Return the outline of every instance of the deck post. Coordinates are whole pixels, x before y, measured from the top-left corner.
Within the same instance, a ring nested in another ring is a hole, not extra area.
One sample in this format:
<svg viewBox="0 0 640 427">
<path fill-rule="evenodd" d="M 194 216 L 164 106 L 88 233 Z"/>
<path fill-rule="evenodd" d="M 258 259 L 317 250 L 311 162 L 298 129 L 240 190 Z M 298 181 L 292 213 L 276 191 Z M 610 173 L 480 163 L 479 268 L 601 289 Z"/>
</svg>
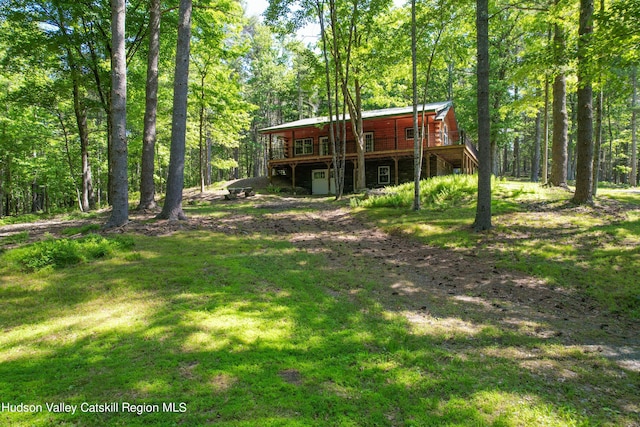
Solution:
<svg viewBox="0 0 640 427">
<path fill-rule="evenodd" d="M 293 194 L 295 194 L 296 182 L 296 165 L 295 163 L 291 163 L 292 175 L 292 190 Z"/>
<path fill-rule="evenodd" d="M 394 166 L 395 184 L 396 186 L 399 185 L 399 162 L 398 157 L 395 157 L 393 158 L 394 162 Z"/>
<path fill-rule="evenodd" d="M 397 119 L 394 119 L 394 148 L 397 152 L 398 148 L 398 132 L 397 123 Z"/>
</svg>

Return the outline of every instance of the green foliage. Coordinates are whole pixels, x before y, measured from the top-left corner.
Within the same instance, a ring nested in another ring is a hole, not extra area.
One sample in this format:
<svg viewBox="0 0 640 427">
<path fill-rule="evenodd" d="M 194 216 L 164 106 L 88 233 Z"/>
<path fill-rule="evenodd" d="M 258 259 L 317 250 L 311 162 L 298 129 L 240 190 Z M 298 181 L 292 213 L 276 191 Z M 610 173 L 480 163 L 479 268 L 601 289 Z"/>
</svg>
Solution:
<svg viewBox="0 0 640 427">
<path fill-rule="evenodd" d="M 427 209 L 445 209 L 470 200 L 477 191 L 477 177 L 469 175 L 447 175 L 421 181 L 420 186 L 421 204 Z M 358 206 L 368 208 L 391 207 L 396 208 L 412 206 L 414 197 L 414 183 L 408 183 L 393 187 L 386 187 L 383 195 L 369 196 L 362 198 L 351 198 L 353 207 Z"/>
<path fill-rule="evenodd" d="M 5 245 L 17 244 L 22 243 L 27 241 L 29 237 L 29 232 L 27 231 L 23 231 L 18 233 L 13 234 L 0 238 L 0 246 Z"/>
<path fill-rule="evenodd" d="M 495 228 L 484 235 L 472 232 L 475 203 L 467 197 L 468 203 L 445 203 L 445 209 L 428 209 L 423 212 L 412 212 L 408 203 L 412 186 L 402 192 L 353 203 L 366 208 L 362 212 L 374 219 L 387 231 L 409 235 L 433 245 L 449 249 L 464 250 L 472 254 L 493 257 L 498 267 L 517 270 L 542 278 L 551 285 L 581 290 L 612 311 L 640 318 L 640 306 L 637 302 L 640 294 L 640 283 L 636 279 L 640 262 L 638 247 L 640 240 L 639 214 L 640 194 L 623 188 L 603 189 L 599 192 L 601 199 L 594 207 L 580 208 L 568 203 L 572 193 L 556 188 L 546 188 L 534 183 L 507 181 L 501 181 L 494 184 L 492 207 Z M 437 184 L 433 188 L 442 188 L 442 199 L 446 201 L 450 194 L 460 194 L 457 189 Z"/>
<path fill-rule="evenodd" d="M 115 252 L 131 248 L 135 244 L 132 238 L 120 236 L 113 238 L 106 238 L 97 234 L 92 234 L 80 239 L 49 239 L 8 251 L 2 256 L 7 260 L 20 266 L 27 271 L 37 271 L 47 267 L 62 268 L 109 256 Z"/>
<path fill-rule="evenodd" d="M 280 194 L 282 190 L 279 186 L 274 186 L 273 184 L 269 184 L 266 189 L 266 191 L 270 194 Z"/>
<path fill-rule="evenodd" d="M 78 234 L 86 234 L 95 231 L 100 230 L 101 226 L 97 224 L 88 224 L 83 226 L 77 227 L 69 227 L 62 231 L 62 234 L 66 236 L 72 236 Z"/>
</svg>

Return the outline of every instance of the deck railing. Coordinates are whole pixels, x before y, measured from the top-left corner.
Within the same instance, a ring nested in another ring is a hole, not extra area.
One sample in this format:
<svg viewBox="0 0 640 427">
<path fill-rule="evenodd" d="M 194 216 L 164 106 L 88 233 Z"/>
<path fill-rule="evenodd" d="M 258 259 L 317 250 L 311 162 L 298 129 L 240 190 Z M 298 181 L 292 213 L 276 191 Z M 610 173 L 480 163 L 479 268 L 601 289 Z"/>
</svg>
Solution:
<svg viewBox="0 0 640 427">
<path fill-rule="evenodd" d="M 290 152 L 288 145 L 292 142 L 276 141 L 272 142 L 269 153 L 269 160 L 281 160 L 289 158 L 289 151 L 294 158 L 325 157 L 330 157 L 333 152 L 332 147 L 329 147 L 329 152 L 321 154 L 317 137 L 314 141 L 312 153 L 296 155 L 292 148 Z M 425 148 L 438 146 L 455 145 L 460 145 L 465 144 L 471 152 L 477 156 L 477 151 L 473 144 L 463 135 L 461 136 L 459 132 L 449 132 L 446 139 L 439 133 L 430 133 L 428 139 L 424 143 Z M 411 150 L 413 147 L 413 140 L 398 140 L 392 137 L 390 138 L 374 138 L 372 143 L 367 144 L 367 152 L 385 152 L 401 150 Z M 346 154 L 357 154 L 356 140 L 348 140 L 346 143 Z M 443 139 L 448 142 L 443 144 Z"/>
</svg>

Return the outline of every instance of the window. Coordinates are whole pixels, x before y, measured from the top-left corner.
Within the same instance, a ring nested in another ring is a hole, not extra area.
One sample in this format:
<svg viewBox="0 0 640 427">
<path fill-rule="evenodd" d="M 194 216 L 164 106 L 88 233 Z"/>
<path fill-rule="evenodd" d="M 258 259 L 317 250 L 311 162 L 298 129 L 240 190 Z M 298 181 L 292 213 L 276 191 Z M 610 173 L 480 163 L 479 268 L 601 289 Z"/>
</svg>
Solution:
<svg viewBox="0 0 640 427">
<path fill-rule="evenodd" d="M 313 174 L 313 180 L 326 179 L 326 171 L 314 171 Z"/>
<path fill-rule="evenodd" d="M 329 138 L 327 137 L 320 137 L 319 140 L 319 155 L 322 156 L 326 156 L 330 155 L 329 142 Z"/>
<path fill-rule="evenodd" d="M 374 136 L 373 132 L 365 132 L 364 134 L 365 148 L 365 152 L 373 152 L 374 150 Z"/>
<path fill-rule="evenodd" d="M 441 138 L 443 145 L 449 145 L 449 139 L 448 128 L 446 124 L 444 124 L 444 125 L 441 132 Z"/>
<path fill-rule="evenodd" d="M 286 156 L 285 145 L 285 141 L 280 137 L 276 137 L 272 142 L 271 155 L 271 159 L 284 159 Z"/>
<path fill-rule="evenodd" d="M 405 139 L 408 140 L 413 140 L 414 138 L 414 131 L 413 127 L 409 127 L 411 128 L 405 128 Z M 420 125 L 418 129 L 419 135 L 423 134 L 422 133 L 422 128 Z"/>
<path fill-rule="evenodd" d="M 295 140 L 295 149 L 294 153 L 296 156 L 311 155 L 313 154 L 313 138 L 307 138 Z"/>
<path fill-rule="evenodd" d="M 390 179 L 390 166 L 379 166 L 378 169 L 378 184 L 385 185 L 386 185 L 390 184 L 391 180 Z"/>
</svg>

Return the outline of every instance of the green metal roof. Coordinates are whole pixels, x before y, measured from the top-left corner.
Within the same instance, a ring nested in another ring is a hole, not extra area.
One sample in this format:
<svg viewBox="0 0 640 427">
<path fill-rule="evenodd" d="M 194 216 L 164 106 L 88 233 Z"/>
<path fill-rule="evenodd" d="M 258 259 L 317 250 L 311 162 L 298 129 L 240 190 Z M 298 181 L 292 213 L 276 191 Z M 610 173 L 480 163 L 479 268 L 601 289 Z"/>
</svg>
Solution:
<svg viewBox="0 0 640 427">
<path fill-rule="evenodd" d="M 261 129 L 258 131 L 262 133 L 313 126 L 319 126 L 329 123 L 329 116 L 309 118 L 286 123 L 266 128 Z M 399 107 L 375 110 L 364 111 L 362 115 L 363 119 L 399 116 L 413 113 L 413 106 L 407 107 Z M 428 112 L 436 112 L 436 120 L 443 120 L 449 110 L 454 104 L 450 101 L 446 101 L 417 106 L 420 113 L 423 109 Z M 347 114 L 345 118 L 348 121 L 351 117 Z"/>
</svg>

